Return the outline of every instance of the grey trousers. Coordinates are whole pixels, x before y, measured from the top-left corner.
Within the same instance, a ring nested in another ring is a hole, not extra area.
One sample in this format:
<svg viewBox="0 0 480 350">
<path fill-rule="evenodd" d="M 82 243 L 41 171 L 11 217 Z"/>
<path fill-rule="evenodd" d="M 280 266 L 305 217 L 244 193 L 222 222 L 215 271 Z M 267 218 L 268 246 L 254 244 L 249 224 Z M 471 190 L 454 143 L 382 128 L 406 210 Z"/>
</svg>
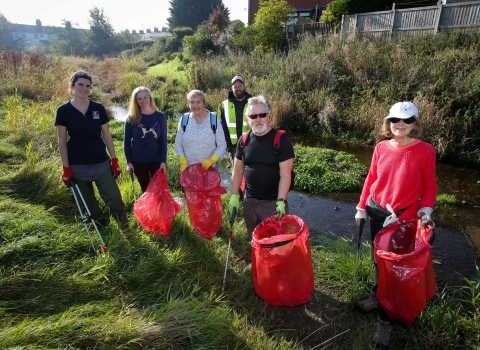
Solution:
<svg viewBox="0 0 480 350">
<path fill-rule="evenodd" d="M 126 208 L 121 196 L 120 191 L 111 170 L 107 170 L 98 180 L 93 181 L 75 180 L 92 215 L 93 219 L 100 224 L 105 224 L 105 218 L 103 212 L 99 206 L 99 202 L 95 195 L 93 183 L 95 183 L 99 193 L 105 204 L 110 210 L 111 215 L 121 222 L 122 226 L 128 226 L 128 222 L 126 212 Z"/>
<path fill-rule="evenodd" d="M 257 225 L 269 217 L 276 214 L 276 200 L 260 200 L 253 198 L 247 198 L 243 200 L 243 214 L 247 229 L 247 233 L 250 241 L 251 241 L 253 232 Z M 289 210 L 288 202 L 286 202 L 285 209 L 285 213 L 288 214 Z"/>
</svg>

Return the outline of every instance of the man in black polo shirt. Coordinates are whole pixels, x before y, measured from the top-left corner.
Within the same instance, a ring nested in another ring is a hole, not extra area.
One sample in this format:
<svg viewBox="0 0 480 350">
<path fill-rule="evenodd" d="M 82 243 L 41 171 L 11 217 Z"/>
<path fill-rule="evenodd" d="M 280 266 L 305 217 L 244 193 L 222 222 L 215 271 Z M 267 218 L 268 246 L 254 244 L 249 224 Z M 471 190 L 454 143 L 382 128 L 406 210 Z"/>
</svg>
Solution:
<svg viewBox="0 0 480 350">
<path fill-rule="evenodd" d="M 280 148 L 277 155 L 274 146 L 274 140 L 277 130 L 271 127 L 269 123 L 270 115 L 268 106 L 264 97 L 260 95 L 249 99 L 247 110 L 247 121 L 252 130 L 243 146 L 238 141 L 235 155 L 236 159 L 232 175 L 232 192 L 229 204 L 230 215 L 233 208 L 239 209 L 239 192 L 242 176 L 245 176 L 246 182 L 243 212 L 249 238 L 251 240 L 253 231 L 258 224 L 275 213 L 282 215 L 288 212 L 287 196 L 290 187 L 292 170 L 294 159 L 294 153 L 293 146 L 286 135 L 282 135 L 280 139 Z"/>
</svg>

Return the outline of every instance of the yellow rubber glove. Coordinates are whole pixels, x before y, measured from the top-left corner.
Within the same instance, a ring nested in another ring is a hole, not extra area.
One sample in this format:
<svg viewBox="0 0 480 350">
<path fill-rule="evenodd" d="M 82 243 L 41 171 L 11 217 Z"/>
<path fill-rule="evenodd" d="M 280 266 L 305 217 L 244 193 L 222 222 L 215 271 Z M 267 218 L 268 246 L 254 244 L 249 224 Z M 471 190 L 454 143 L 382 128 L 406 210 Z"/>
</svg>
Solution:
<svg viewBox="0 0 480 350">
<path fill-rule="evenodd" d="M 202 162 L 202 166 L 206 169 L 208 169 L 210 167 L 219 160 L 219 157 L 215 154 L 213 154 L 209 159 L 205 160 Z"/>
<path fill-rule="evenodd" d="M 185 170 L 188 165 L 188 164 L 187 160 L 185 156 L 179 156 L 180 170 L 182 173 Z"/>
</svg>

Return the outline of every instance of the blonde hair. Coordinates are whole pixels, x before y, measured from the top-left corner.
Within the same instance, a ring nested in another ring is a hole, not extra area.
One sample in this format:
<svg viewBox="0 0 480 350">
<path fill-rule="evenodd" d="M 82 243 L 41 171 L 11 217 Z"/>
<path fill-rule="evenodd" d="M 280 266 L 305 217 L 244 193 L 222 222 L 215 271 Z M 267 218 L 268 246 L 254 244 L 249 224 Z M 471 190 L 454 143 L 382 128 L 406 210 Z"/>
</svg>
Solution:
<svg viewBox="0 0 480 350">
<path fill-rule="evenodd" d="M 187 101 L 190 102 L 190 99 L 194 97 L 199 98 L 202 100 L 205 105 L 206 101 L 206 96 L 204 92 L 200 90 L 191 90 L 187 95 Z"/>
<path fill-rule="evenodd" d="M 142 118 L 142 114 L 139 106 L 136 100 L 136 95 L 140 92 L 146 91 L 150 99 L 150 105 L 154 110 L 158 110 L 153 98 L 152 92 L 147 87 L 141 86 L 134 89 L 131 96 L 129 103 L 129 113 L 127 117 L 127 121 L 135 125 L 139 124 Z"/>
<path fill-rule="evenodd" d="M 415 118 L 416 119 L 414 125 L 414 127 L 408 135 L 408 137 L 416 139 L 420 139 L 423 133 L 423 128 L 419 119 Z M 383 121 L 382 131 L 381 129 L 381 135 L 391 138 L 395 135 L 391 132 L 391 122 L 388 118 Z"/>
</svg>

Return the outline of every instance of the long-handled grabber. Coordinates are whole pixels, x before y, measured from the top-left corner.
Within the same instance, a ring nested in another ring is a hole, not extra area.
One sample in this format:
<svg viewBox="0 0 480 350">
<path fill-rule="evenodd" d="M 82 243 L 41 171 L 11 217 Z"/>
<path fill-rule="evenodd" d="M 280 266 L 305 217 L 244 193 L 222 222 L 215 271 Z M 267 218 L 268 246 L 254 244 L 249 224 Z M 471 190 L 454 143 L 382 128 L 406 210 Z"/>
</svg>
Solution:
<svg viewBox="0 0 480 350">
<path fill-rule="evenodd" d="M 130 169 L 129 171 L 132 182 L 132 190 L 134 198 L 134 202 L 136 202 L 137 198 L 136 200 L 136 194 L 134 186 L 134 174 L 133 169 Z"/>
<path fill-rule="evenodd" d="M 226 277 L 228 267 L 229 255 L 231 244 L 233 231 L 233 227 L 234 221 L 236 214 L 236 208 L 233 208 L 232 210 L 231 221 L 230 219 L 231 229 L 229 239 L 228 247 L 227 251 L 226 262 L 225 266 L 224 277 L 222 287 L 222 293 L 224 292 Z"/>
<path fill-rule="evenodd" d="M 354 289 L 356 278 L 356 273 L 361 246 L 361 241 L 363 230 L 363 228 L 365 223 L 365 219 L 361 219 L 360 221 L 359 230 L 359 239 L 358 241 L 356 254 L 354 268 L 352 284 L 352 291 L 351 298 L 353 298 Z"/>
<path fill-rule="evenodd" d="M 97 234 L 100 240 L 102 245 L 102 250 L 104 254 L 108 250 L 105 244 L 98 228 L 95 221 L 92 216 L 90 211 L 86 203 L 77 183 L 72 178 L 70 181 L 73 186 L 71 186 L 72 192 L 80 214 L 81 218 L 90 241 L 92 245 L 93 251 L 96 256 L 98 255 L 97 251 L 96 251 L 94 243 L 87 225 L 88 221 L 92 223 Z M 81 200 L 88 215 L 85 216 L 78 199 L 77 192 Z"/>
</svg>

